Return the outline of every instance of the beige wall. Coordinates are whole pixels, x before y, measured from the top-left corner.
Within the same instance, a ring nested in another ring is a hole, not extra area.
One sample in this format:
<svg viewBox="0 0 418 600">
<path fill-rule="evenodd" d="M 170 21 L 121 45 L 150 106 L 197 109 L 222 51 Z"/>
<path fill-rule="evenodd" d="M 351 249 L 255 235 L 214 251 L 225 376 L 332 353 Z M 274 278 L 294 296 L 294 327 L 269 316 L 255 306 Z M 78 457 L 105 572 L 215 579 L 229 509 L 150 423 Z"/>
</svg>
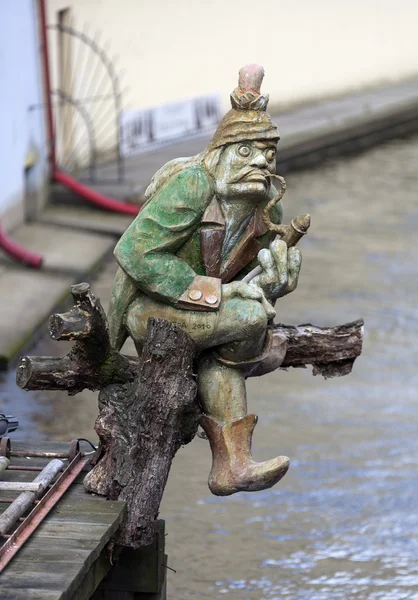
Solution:
<svg viewBox="0 0 418 600">
<path fill-rule="evenodd" d="M 214 91 L 221 91 L 226 109 L 230 91 L 235 87 L 238 69 L 245 63 L 257 62 L 265 66 L 266 74 L 264 90 L 270 94 L 272 104 L 288 104 L 341 93 L 387 81 L 394 81 L 418 73 L 418 48 L 416 29 L 418 21 L 418 2 L 413 0 L 278 0 L 75 0 L 48 0 L 49 22 L 56 22 L 58 10 L 71 6 L 77 27 L 89 22 L 91 31 L 99 30 L 111 43 L 111 50 L 119 56 L 119 66 L 127 72 L 123 80 L 130 87 L 124 98 L 126 108 L 140 108 Z"/>
</svg>

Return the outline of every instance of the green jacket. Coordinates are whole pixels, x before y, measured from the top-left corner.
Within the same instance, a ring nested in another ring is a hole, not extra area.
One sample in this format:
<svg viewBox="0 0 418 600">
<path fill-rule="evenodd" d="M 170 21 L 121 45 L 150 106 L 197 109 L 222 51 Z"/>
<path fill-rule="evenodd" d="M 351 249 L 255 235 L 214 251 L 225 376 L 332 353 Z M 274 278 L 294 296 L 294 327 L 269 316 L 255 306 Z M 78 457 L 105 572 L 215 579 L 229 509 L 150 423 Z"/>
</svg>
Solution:
<svg viewBox="0 0 418 600">
<path fill-rule="evenodd" d="M 205 310 L 205 307 L 181 302 L 182 298 L 197 276 L 210 283 L 214 280 L 224 283 L 241 278 L 258 264 L 256 259 L 259 249 L 268 247 L 275 234 L 267 230 L 261 218 L 261 210 L 277 191 L 272 185 L 269 198 L 259 207 L 243 235 L 229 255 L 222 260 L 220 253 L 226 225 L 214 192 L 214 181 L 202 164 L 196 164 L 177 173 L 150 199 L 122 236 L 115 249 L 115 257 L 120 267 L 113 285 L 108 317 L 112 344 L 119 349 L 126 338 L 123 322 L 127 308 L 139 294 L 144 293 L 160 301 L 189 310 Z M 281 205 L 277 204 L 271 214 L 272 221 L 281 223 Z M 206 310 L 217 310 L 208 305 Z"/>
</svg>

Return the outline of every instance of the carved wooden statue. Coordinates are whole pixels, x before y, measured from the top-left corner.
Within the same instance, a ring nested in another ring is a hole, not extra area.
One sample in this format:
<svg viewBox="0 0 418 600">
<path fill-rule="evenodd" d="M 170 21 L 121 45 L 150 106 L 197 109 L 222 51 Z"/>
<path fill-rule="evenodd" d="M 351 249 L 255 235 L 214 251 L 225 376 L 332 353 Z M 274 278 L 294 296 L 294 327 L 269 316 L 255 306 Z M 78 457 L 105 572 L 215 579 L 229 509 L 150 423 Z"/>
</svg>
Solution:
<svg viewBox="0 0 418 600">
<path fill-rule="evenodd" d="M 58 359 L 25 356 L 18 367 L 17 382 L 23 389 L 67 389 L 71 395 L 84 388 L 101 389 L 96 429 L 101 441 L 94 467 L 85 480 L 86 490 L 128 502 L 128 517 L 118 543 L 134 547 L 151 541 L 162 494 L 174 452 L 195 435 L 198 419 L 211 445 L 213 462 L 208 485 L 216 496 L 265 489 L 277 483 L 289 469 L 289 458 L 280 456 L 258 464 L 251 458 L 251 438 L 258 417 L 247 413 L 245 378 L 263 375 L 281 367 L 314 365 L 314 372 L 329 377 L 348 374 L 362 347 L 362 321 L 333 328 L 274 326 L 277 300 L 296 289 L 302 258 L 295 244 L 309 230 L 310 215 L 298 216 L 289 226 L 282 225 L 281 198 L 285 190 L 285 180 L 275 174 L 278 131 L 267 111 L 268 97 L 259 93 L 264 71 L 259 65 L 249 65 L 240 70 L 238 86 L 231 95 L 232 108 L 221 121 L 207 149 L 197 156 L 170 161 L 155 174 L 146 192 L 146 203 L 116 246 L 115 255 L 119 268 L 114 281 L 107 319 L 87 284 L 72 287 L 75 306 L 68 314 L 53 316 L 49 325 L 54 339 L 72 339 L 77 341 L 69 355 Z M 129 335 L 134 341 L 140 360 L 118 353 Z"/>
<path fill-rule="evenodd" d="M 214 460 L 208 486 L 215 495 L 226 495 L 241 491 L 256 491 L 271 487 L 283 477 L 289 466 L 289 458 L 280 456 L 260 464 L 253 461 L 250 454 L 251 438 L 258 417 L 247 413 L 245 379 L 255 373 L 259 375 L 281 367 L 286 351 L 285 339 L 272 331 L 276 300 L 296 289 L 301 262 L 300 251 L 275 235 L 275 229 L 281 223 L 282 213 L 279 201 L 284 190 L 284 181 L 279 177 L 283 190 L 279 193 L 273 183 L 276 169 L 276 146 L 279 139 L 278 129 L 267 112 L 268 97 L 259 94 L 264 71 L 259 65 L 249 65 L 240 70 L 238 86 L 231 95 L 232 108 L 221 121 L 207 149 L 197 156 L 173 160 L 162 167 L 153 178 L 147 190 L 145 206 L 120 240 L 115 250 L 115 256 L 120 268 L 115 279 L 108 318 L 112 344 L 119 350 L 129 334 L 134 340 L 138 353 L 142 352 L 149 316 L 156 316 L 177 324 L 185 330 L 195 342 L 199 353 L 197 360 L 198 399 L 204 413 L 200 422 L 210 442 Z M 249 280 L 246 276 L 259 265 L 263 268 Z M 308 216 L 301 220 L 304 234 L 309 225 Z"/>
</svg>

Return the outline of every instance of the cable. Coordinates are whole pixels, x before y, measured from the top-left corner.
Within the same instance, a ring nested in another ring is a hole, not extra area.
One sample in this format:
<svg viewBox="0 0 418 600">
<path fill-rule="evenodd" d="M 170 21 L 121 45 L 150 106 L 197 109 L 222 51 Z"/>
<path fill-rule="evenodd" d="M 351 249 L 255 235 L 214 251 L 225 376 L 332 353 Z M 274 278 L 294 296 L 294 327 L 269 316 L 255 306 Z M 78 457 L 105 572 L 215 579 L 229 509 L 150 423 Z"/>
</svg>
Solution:
<svg viewBox="0 0 418 600">
<path fill-rule="evenodd" d="M 86 438 L 77 438 L 77 441 L 82 442 L 80 441 L 84 441 L 86 442 L 92 447 L 94 451 L 97 451 L 97 447 L 88 439 Z"/>
</svg>

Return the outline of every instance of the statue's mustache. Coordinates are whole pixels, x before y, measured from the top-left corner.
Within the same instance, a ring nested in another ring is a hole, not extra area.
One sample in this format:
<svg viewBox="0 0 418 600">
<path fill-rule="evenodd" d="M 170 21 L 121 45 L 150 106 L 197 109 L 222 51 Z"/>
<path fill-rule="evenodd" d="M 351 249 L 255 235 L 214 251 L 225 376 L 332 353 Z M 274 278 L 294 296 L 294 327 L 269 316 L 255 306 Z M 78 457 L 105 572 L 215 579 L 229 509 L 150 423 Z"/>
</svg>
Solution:
<svg viewBox="0 0 418 600">
<path fill-rule="evenodd" d="M 239 173 L 235 178 L 233 178 L 231 182 L 238 182 L 248 178 L 254 175 L 260 176 L 261 175 L 265 178 L 271 177 L 272 175 L 270 172 L 264 169 L 250 168 L 252 169 L 249 169 L 244 172 Z"/>
</svg>

